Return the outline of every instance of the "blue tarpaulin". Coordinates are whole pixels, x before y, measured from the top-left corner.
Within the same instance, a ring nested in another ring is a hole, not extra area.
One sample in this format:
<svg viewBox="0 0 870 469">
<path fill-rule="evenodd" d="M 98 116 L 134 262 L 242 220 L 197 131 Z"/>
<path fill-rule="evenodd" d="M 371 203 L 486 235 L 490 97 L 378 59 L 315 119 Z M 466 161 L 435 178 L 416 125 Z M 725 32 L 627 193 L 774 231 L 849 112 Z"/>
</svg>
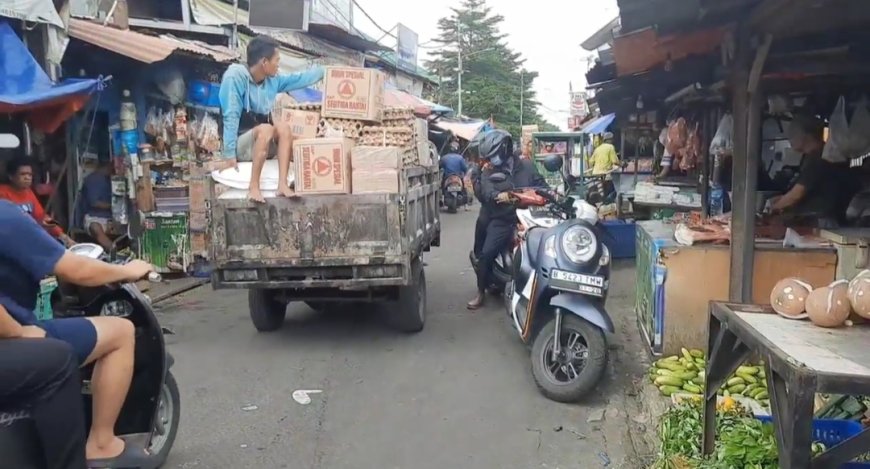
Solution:
<svg viewBox="0 0 870 469">
<path fill-rule="evenodd" d="M 72 79 L 56 84 L 46 74 L 8 23 L 0 21 L 0 112 L 12 112 L 30 110 L 45 104 L 57 104 L 60 99 L 77 95 L 87 94 L 97 89 L 101 81 L 97 79 Z"/>
<path fill-rule="evenodd" d="M 615 119 L 615 114 L 611 113 L 597 118 L 589 122 L 580 129 L 581 133 L 589 134 L 593 135 L 598 134 L 605 132 Z"/>
<path fill-rule="evenodd" d="M 289 95 L 299 103 L 321 103 L 322 99 L 322 92 L 318 90 L 311 88 L 302 88 L 304 89 L 295 90 L 290 92 Z"/>
</svg>

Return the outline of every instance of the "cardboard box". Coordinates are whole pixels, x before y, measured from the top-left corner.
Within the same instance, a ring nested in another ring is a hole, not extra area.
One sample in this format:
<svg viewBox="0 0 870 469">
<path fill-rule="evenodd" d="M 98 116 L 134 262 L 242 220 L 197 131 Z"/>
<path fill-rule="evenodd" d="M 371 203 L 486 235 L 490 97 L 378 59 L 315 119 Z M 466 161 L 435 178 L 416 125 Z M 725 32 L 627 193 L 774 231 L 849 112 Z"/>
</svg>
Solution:
<svg viewBox="0 0 870 469">
<path fill-rule="evenodd" d="M 400 177 L 401 171 L 397 169 L 382 169 L 380 170 L 354 170 L 352 174 L 353 186 L 353 194 L 359 194 L 386 193 L 400 193 Z"/>
<path fill-rule="evenodd" d="M 354 119 L 377 122 L 381 121 L 383 117 L 385 86 L 385 75 L 378 70 L 352 67 L 326 67 L 321 115 L 326 118 L 333 118 Z"/>
<path fill-rule="evenodd" d="M 428 136 L 428 121 L 424 119 L 418 118 L 415 121 L 415 139 L 418 164 L 422 166 L 431 166 L 433 162 L 431 157 Z"/>
<path fill-rule="evenodd" d="M 280 118 L 282 122 L 286 122 L 290 124 L 291 130 L 294 138 L 301 139 L 311 139 L 317 136 L 318 127 L 320 119 L 320 114 L 316 112 L 285 108 L 281 109 Z"/>
<path fill-rule="evenodd" d="M 353 148 L 351 155 L 351 167 L 353 171 L 361 170 L 364 171 L 371 171 L 387 169 L 397 169 L 401 168 L 402 160 L 402 149 L 397 147 L 358 146 Z"/>
<path fill-rule="evenodd" d="M 302 194 L 343 194 L 350 193 L 351 188 L 350 167 L 350 157 L 353 146 L 353 140 L 346 138 L 316 138 L 296 140 L 293 145 L 295 177 L 296 175 L 295 188 L 296 192 Z"/>
</svg>

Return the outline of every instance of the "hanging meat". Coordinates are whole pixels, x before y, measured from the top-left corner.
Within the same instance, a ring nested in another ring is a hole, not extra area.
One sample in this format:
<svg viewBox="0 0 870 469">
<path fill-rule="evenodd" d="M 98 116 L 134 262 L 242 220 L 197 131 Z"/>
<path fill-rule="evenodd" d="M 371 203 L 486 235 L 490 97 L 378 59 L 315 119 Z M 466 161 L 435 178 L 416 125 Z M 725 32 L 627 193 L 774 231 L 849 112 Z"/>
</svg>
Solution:
<svg viewBox="0 0 870 469">
<path fill-rule="evenodd" d="M 701 145 L 699 131 L 699 126 L 697 123 L 689 129 L 685 146 L 682 150 L 682 154 L 679 160 L 680 162 L 679 166 L 682 171 L 689 171 L 696 168 L 700 159 Z"/>
</svg>

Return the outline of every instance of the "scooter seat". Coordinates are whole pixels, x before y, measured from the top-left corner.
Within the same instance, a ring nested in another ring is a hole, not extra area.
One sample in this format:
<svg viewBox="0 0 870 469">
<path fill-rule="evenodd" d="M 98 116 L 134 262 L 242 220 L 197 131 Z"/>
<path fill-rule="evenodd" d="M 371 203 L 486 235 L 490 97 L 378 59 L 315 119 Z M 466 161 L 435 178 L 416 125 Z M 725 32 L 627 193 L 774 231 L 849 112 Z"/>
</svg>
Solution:
<svg viewBox="0 0 870 469">
<path fill-rule="evenodd" d="M 543 242 L 544 236 L 547 230 L 542 227 L 534 227 L 527 232 L 526 239 L 526 245 L 528 249 L 528 254 L 531 265 L 538 266 L 538 257 L 540 244 Z"/>
</svg>

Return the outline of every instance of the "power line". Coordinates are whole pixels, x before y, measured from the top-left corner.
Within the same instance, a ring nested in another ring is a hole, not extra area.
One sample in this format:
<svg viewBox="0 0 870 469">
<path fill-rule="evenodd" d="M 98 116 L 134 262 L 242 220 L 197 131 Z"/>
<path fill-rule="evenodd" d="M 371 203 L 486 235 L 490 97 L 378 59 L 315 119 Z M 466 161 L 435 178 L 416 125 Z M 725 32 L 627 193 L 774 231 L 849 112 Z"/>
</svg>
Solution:
<svg viewBox="0 0 870 469">
<path fill-rule="evenodd" d="M 370 22 L 377 28 L 386 35 L 397 39 L 396 35 L 380 26 L 369 14 L 366 10 L 362 8 L 356 0 L 352 0 L 352 4 L 357 7 Z"/>
</svg>

